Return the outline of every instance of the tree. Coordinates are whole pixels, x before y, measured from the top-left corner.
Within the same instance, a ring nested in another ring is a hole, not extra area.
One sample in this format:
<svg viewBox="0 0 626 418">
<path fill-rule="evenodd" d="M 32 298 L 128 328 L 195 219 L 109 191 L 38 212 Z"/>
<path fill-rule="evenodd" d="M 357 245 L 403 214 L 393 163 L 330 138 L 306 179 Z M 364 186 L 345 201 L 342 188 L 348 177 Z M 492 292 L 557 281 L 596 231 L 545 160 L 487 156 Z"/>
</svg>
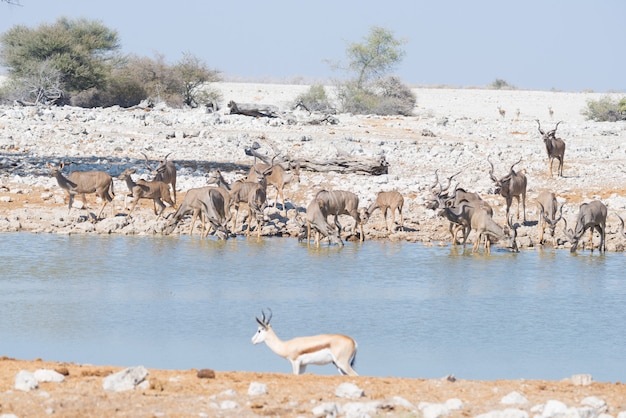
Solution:
<svg viewBox="0 0 626 418">
<path fill-rule="evenodd" d="M 84 19 L 71 20 L 66 18 L 60 18 L 53 25 L 43 24 L 34 29 L 19 25 L 10 29 L 0 37 L 0 63 L 8 69 L 10 78 L 14 81 L 32 79 L 41 68 L 43 63 L 61 73 L 61 88 L 66 92 L 74 93 L 93 88 L 100 88 L 105 85 L 115 51 L 119 48 L 117 33 L 98 22 Z"/>
<path fill-rule="evenodd" d="M 349 60 L 349 69 L 353 71 L 357 74 L 356 85 L 358 89 L 364 88 L 365 83 L 376 78 L 382 78 L 398 64 L 403 58 L 405 54 L 400 47 L 404 42 L 395 39 L 392 32 L 380 27 L 372 27 L 368 36 L 364 39 L 364 43 L 354 43 L 349 45 L 346 52 Z"/>
<path fill-rule="evenodd" d="M 338 85 L 337 94 L 343 111 L 358 114 L 366 114 L 391 115 L 395 114 L 410 115 L 415 104 L 416 99 L 414 93 L 396 77 L 388 74 L 402 59 L 405 54 L 401 47 L 403 41 L 396 40 L 391 32 L 383 28 L 373 26 L 363 43 L 354 43 L 349 45 L 346 52 L 349 62 L 346 69 L 355 73 L 354 78 Z"/>
<path fill-rule="evenodd" d="M 194 108 L 201 104 L 214 101 L 216 97 L 204 88 L 207 83 L 214 82 L 219 80 L 219 71 L 210 69 L 203 61 L 188 52 L 183 54 L 183 58 L 173 68 L 174 73 L 178 76 L 180 85 L 180 92 L 184 104 Z"/>
</svg>

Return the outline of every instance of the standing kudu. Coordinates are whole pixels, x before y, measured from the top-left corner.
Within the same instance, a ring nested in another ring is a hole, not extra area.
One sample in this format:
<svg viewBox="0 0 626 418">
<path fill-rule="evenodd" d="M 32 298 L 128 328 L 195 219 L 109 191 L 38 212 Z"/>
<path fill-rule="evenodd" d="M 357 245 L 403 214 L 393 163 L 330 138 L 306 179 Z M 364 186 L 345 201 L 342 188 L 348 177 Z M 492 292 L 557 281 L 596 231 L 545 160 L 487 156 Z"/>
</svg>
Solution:
<svg viewBox="0 0 626 418">
<path fill-rule="evenodd" d="M 172 161 L 168 161 L 167 159 L 171 153 L 168 153 L 163 160 L 160 161 L 158 165 L 154 168 L 150 166 L 148 157 L 144 152 L 143 154 L 146 160 L 146 165 L 148 169 L 152 172 L 156 173 L 153 179 L 155 181 L 161 181 L 167 184 L 171 184 L 172 188 L 173 202 L 176 203 L 176 184 L 177 176 L 175 163 Z"/>
<path fill-rule="evenodd" d="M 289 167 L 290 171 L 289 172 L 280 164 L 270 165 L 259 163 L 250 168 L 250 171 L 247 178 L 250 181 L 254 181 L 255 177 L 255 170 L 262 171 L 265 175 L 267 184 L 276 188 L 276 196 L 274 206 L 277 206 L 278 199 L 280 197 L 282 204 L 282 210 L 286 212 L 284 193 L 284 186 L 291 183 L 300 183 L 300 165 L 298 164 Z"/>
<path fill-rule="evenodd" d="M 601 201 L 595 200 L 588 203 L 581 204 L 579 210 L 574 231 L 567 229 L 567 222 L 564 217 L 564 232 L 570 241 L 571 245 L 570 251 L 575 252 L 579 242 L 586 230 L 590 228 L 590 240 L 591 250 L 593 253 L 593 233 L 594 229 L 598 231 L 600 235 L 600 239 L 599 252 L 606 251 L 605 237 L 606 229 L 607 207 Z"/>
<path fill-rule="evenodd" d="M 513 170 L 514 166 L 521 162 L 521 158 L 511 166 L 509 174 L 499 179 L 495 177 L 493 173 L 494 169 L 493 163 L 489 160 L 488 156 L 488 161 L 491 167 L 489 174 L 495 185 L 494 193 L 499 194 L 505 198 L 506 202 L 506 217 L 508 220 L 511 203 L 514 197 L 517 199 L 517 218 L 519 221 L 519 213 L 520 199 L 521 197 L 523 208 L 523 221 L 526 222 L 525 207 L 527 184 L 527 180 L 526 176 L 522 171 L 516 172 Z"/>
<path fill-rule="evenodd" d="M 537 118 L 538 129 L 543 139 L 546 149 L 548 155 L 550 176 L 553 177 L 553 172 L 552 168 L 554 159 L 558 159 L 558 175 L 563 178 L 563 167 L 565 147 L 565 142 L 560 138 L 556 138 L 556 132 L 561 121 L 558 122 L 553 130 L 547 132 L 547 133 L 542 130 L 540 124 L 540 122 Z"/>
<path fill-rule="evenodd" d="M 376 209 L 380 209 L 383 214 L 387 232 L 392 232 L 387 222 L 387 211 L 390 210 L 391 214 L 391 223 L 395 230 L 395 211 L 398 210 L 400 219 L 400 230 L 404 232 L 403 223 L 403 213 L 402 213 L 404 202 L 403 196 L 397 191 L 382 191 L 377 194 L 376 200 L 366 209 L 367 218 L 369 218 Z"/>
<path fill-rule="evenodd" d="M 118 177 L 118 179 L 126 182 L 127 186 L 133 197 L 133 200 L 128 215 L 130 216 L 140 199 L 151 199 L 154 203 L 154 211 L 157 216 L 157 220 L 161 216 L 166 206 L 163 202 L 163 200 L 175 208 L 175 205 L 171 198 L 169 187 L 166 183 L 157 180 L 149 181 L 141 180 L 133 181 L 131 175 L 135 173 L 137 170 L 128 168 L 121 173 Z M 157 211 L 156 206 L 160 209 Z"/>
<path fill-rule="evenodd" d="M 492 238 L 504 242 L 504 247 L 510 250 L 517 252 L 518 248 L 516 241 L 517 233 L 517 227 L 513 225 L 511 218 L 507 218 L 508 227 L 513 230 L 513 236 L 509 235 L 509 231 L 499 226 L 493 219 L 486 210 L 474 208 L 468 203 L 462 202 L 459 207 L 451 211 L 457 216 L 465 218 L 467 211 L 471 210 L 470 221 L 471 229 L 475 230 L 477 235 L 472 252 L 477 252 L 481 241 L 484 237 L 486 250 L 489 255 L 490 251 L 490 245 Z"/>
<path fill-rule="evenodd" d="M 556 245 L 555 230 L 557 224 L 562 216 L 556 217 L 558 204 L 555 194 L 547 191 L 542 191 L 536 199 L 536 202 L 540 210 L 540 215 L 538 221 L 538 238 L 539 244 L 544 244 L 544 233 L 547 225 L 549 228 L 553 246 Z M 562 211 L 563 206 L 561 206 L 561 215 Z"/>
<path fill-rule="evenodd" d="M 250 235 L 252 219 L 253 215 L 256 221 L 257 237 L 260 237 L 261 229 L 261 225 L 263 218 L 263 211 L 266 206 L 266 189 L 267 185 L 265 175 L 258 170 L 255 170 L 255 181 L 239 180 L 233 183 L 230 187 L 231 204 L 235 207 L 236 212 L 233 221 L 233 226 L 232 231 L 235 232 L 237 220 L 240 204 L 247 204 L 248 208 L 248 225 L 246 234 Z"/>
<path fill-rule="evenodd" d="M 63 176 L 62 171 L 64 167 L 64 163 L 60 163 L 59 166 L 54 166 L 48 163 L 47 165 L 50 170 L 50 175 L 56 179 L 59 186 L 65 191 L 69 198 L 68 209 L 68 214 L 71 209 L 74 200 L 74 196 L 78 194 L 82 195 L 84 200 L 84 194 L 96 193 L 103 203 L 96 217 L 98 219 L 101 215 L 107 203 L 112 201 L 114 194 L 112 177 L 107 173 L 103 171 L 73 171 L 67 177 Z M 114 208 L 112 203 L 112 212 L 114 212 Z"/>
</svg>

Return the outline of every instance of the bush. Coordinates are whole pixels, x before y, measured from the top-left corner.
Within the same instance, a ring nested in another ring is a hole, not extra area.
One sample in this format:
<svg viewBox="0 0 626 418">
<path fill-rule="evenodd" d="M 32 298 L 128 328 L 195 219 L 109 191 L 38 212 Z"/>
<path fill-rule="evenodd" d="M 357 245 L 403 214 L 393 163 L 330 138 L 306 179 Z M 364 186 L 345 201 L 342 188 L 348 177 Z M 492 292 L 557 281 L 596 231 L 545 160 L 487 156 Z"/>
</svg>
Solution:
<svg viewBox="0 0 626 418">
<path fill-rule="evenodd" d="M 339 87 L 338 92 L 338 96 L 341 103 L 343 111 L 355 114 L 396 115 L 402 115 L 407 116 L 411 115 L 416 102 L 416 98 L 413 92 L 395 76 L 390 76 L 376 81 L 366 88 L 359 88 L 355 82 L 345 84 Z"/>
<path fill-rule="evenodd" d="M 316 111 L 321 112 L 329 112 L 332 108 L 323 85 L 312 85 L 307 92 L 302 94 L 297 97 L 295 101 L 294 106 L 300 104 L 304 105 L 308 110 L 312 112 Z"/>
<path fill-rule="evenodd" d="M 613 122 L 621 120 L 626 120 L 626 96 L 619 101 L 608 96 L 606 96 L 598 100 L 587 100 L 587 108 L 580 112 L 589 120 L 598 121 L 606 121 Z"/>
<path fill-rule="evenodd" d="M 515 87 L 511 85 L 508 84 L 508 82 L 502 79 L 497 79 L 492 82 L 491 86 L 492 88 L 497 90 L 506 89 L 515 89 Z"/>
</svg>

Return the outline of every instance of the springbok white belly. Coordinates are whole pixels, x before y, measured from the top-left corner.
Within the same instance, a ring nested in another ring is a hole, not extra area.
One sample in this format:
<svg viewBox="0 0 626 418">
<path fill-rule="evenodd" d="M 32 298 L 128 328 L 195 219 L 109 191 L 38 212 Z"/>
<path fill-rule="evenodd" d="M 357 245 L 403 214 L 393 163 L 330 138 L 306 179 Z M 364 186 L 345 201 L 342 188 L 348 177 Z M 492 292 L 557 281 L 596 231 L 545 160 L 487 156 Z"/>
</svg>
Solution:
<svg viewBox="0 0 626 418">
<path fill-rule="evenodd" d="M 298 357 L 301 364 L 310 364 L 323 365 L 328 364 L 334 361 L 331 351 L 328 349 L 323 349 L 318 351 L 304 354 Z"/>
</svg>

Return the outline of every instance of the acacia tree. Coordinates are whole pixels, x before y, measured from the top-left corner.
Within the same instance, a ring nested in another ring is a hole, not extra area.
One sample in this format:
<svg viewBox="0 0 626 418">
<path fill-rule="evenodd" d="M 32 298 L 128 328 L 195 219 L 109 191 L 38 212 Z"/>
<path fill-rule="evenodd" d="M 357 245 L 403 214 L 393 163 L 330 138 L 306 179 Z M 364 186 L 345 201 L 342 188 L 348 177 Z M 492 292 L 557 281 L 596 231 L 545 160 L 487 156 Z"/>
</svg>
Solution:
<svg viewBox="0 0 626 418">
<path fill-rule="evenodd" d="M 369 33 L 365 38 L 363 43 L 353 43 L 348 46 L 346 53 L 349 60 L 348 68 L 357 74 L 356 85 L 358 89 L 363 89 L 366 83 L 374 79 L 379 79 L 383 77 L 395 67 L 403 58 L 405 53 L 400 47 L 404 42 L 395 39 L 392 32 L 380 27 L 372 27 Z"/>
<path fill-rule="evenodd" d="M 404 42 L 395 39 L 392 32 L 380 27 L 372 27 L 362 43 L 353 43 L 349 45 L 346 52 L 348 59 L 347 70 L 354 73 L 355 77 L 339 85 L 337 89 L 337 94 L 342 107 L 343 111 L 361 114 L 369 113 L 383 115 L 397 114 L 410 115 L 415 104 L 416 99 L 414 93 L 396 77 L 388 74 L 394 68 L 399 64 L 405 54 L 401 47 Z"/>
<path fill-rule="evenodd" d="M 180 92 L 184 104 L 191 107 L 196 107 L 201 104 L 214 101 L 215 98 L 209 90 L 205 89 L 207 83 L 212 82 L 219 81 L 219 71 L 211 69 L 203 62 L 198 58 L 190 53 L 186 52 L 181 60 L 174 66 L 173 70 L 180 80 Z"/>
<path fill-rule="evenodd" d="M 59 89 L 70 94 L 93 88 L 99 88 L 105 85 L 115 51 L 119 48 L 117 32 L 109 29 L 97 21 L 82 19 L 71 20 L 66 18 L 60 18 L 53 25 L 43 24 L 34 29 L 19 25 L 10 29 L 0 37 L 0 63 L 8 69 L 9 77 L 15 84 L 36 78 L 45 62 L 45 68 L 52 68 L 61 73 Z"/>
</svg>

